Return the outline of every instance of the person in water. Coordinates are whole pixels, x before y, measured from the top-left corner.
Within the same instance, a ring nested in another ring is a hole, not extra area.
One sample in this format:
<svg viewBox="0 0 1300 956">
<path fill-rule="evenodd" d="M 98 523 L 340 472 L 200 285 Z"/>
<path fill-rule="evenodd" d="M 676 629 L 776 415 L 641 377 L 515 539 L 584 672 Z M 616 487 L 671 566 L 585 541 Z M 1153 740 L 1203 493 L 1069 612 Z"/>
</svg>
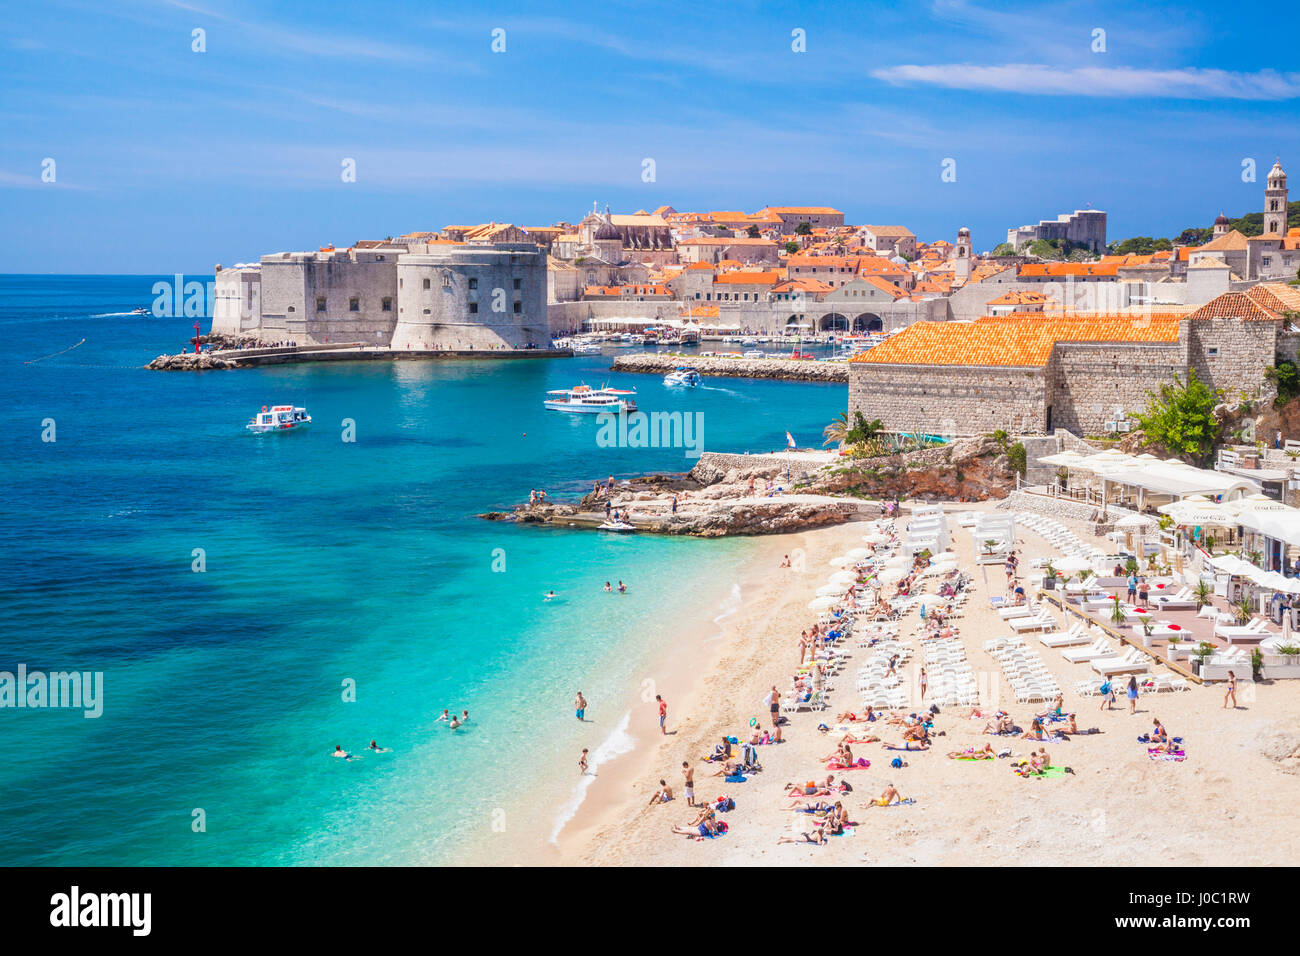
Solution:
<svg viewBox="0 0 1300 956">
<path fill-rule="evenodd" d="M 626 593 L 627 589 L 625 584 L 620 580 L 618 584 L 618 593 L 622 594 Z"/>
<path fill-rule="evenodd" d="M 346 760 L 350 760 L 354 759 L 352 754 L 342 749 L 341 745 L 336 745 L 336 749 L 332 754 L 333 757 L 340 758 Z"/>
<path fill-rule="evenodd" d="M 461 724 L 460 720 L 457 717 L 453 716 L 450 718 L 449 725 L 450 729 L 454 730 L 459 728 Z"/>
<path fill-rule="evenodd" d="M 438 722 L 446 722 L 450 721 L 451 717 L 449 713 L 449 710 L 445 708 L 441 715 L 437 719 Z"/>
<path fill-rule="evenodd" d="M 369 744 L 367 749 L 379 753 L 391 752 L 389 748 L 383 748 L 379 747 L 376 741 L 372 740 Z"/>
<path fill-rule="evenodd" d="M 608 581 L 606 581 L 603 589 L 606 593 L 610 593 L 612 590 L 611 583 Z"/>
</svg>

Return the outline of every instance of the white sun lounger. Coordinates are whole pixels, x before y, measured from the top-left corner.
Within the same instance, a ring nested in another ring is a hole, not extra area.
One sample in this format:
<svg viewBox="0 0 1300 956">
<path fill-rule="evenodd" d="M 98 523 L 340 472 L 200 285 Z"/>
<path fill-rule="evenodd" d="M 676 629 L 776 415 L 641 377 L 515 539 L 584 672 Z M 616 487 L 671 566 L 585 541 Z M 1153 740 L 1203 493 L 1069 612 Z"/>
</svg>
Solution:
<svg viewBox="0 0 1300 956">
<path fill-rule="evenodd" d="M 1063 647 L 1083 645 L 1087 644 L 1093 639 L 1081 622 L 1075 622 L 1067 631 L 1043 634 L 1039 638 L 1040 643 L 1048 647 Z"/>
<path fill-rule="evenodd" d="M 1092 661 L 1090 665 L 1094 671 L 1104 676 L 1110 676 L 1123 673 L 1141 673 L 1149 670 L 1150 660 L 1141 652 L 1131 647 L 1125 654 L 1119 657 L 1097 659 Z"/>
<path fill-rule="evenodd" d="M 1108 658 L 1115 656 L 1115 651 L 1104 638 L 1100 638 L 1087 648 L 1061 651 L 1063 658 L 1072 663 L 1082 663 L 1098 659 Z"/>
</svg>

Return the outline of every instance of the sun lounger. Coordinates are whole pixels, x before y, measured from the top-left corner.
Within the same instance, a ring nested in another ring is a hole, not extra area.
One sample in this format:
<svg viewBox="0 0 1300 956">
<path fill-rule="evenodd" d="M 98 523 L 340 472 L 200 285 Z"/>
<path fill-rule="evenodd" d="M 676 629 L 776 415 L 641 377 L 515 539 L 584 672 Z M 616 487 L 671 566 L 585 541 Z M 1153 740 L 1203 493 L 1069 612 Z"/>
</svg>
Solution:
<svg viewBox="0 0 1300 956">
<path fill-rule="evenodd" d="M 1072 646 L 1085 645 L 1094 640 L 1081 622 L 1075 622 L 1068 631 L 1047 633 L 1040 636 L 1038 641 L 1045 646 L 1055 648 Z"/>
<path fill-rule="evenodd" d="M 1044 610 L 1034 617 L 1020 617 L 1008 619 L 1005 623 L 1018 633 L 1031 630 L 1044 630 L 1058 627 L 1057 621 L 1049 613 Z"/>
<path fill-rule="evenodd" d="M 1097 659 L 1090 662 L 1091 669 L 1104 676 L 1111 676 L 1124 673 L 1142 673 L 1149 670 L 1150 659 L 1134 648 L 1130 648 L 1125 654 L 1119 657 Z"/>
<path fill-rule="evenodd" d="M 1115 651 L 1104 638 L 1100 638 L 1087 648 L 1061 651 L 1063 658 L 1072 663 L 1082 663 L 1098 659 L 1114 657 Z"/>
</svg>

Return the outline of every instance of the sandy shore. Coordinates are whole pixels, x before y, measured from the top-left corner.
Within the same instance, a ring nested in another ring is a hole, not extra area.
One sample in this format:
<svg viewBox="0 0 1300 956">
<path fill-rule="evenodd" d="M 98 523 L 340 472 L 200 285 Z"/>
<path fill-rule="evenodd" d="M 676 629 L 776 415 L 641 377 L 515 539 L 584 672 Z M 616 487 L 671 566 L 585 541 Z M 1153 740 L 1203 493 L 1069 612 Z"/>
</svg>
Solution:
<svg viewBox="0 0 1300 956">
<path fill-rule="evenodd" d="M 980 736 L 985 721 L 964 718 L 968 708 L 945 709 L 935 720 L 936 745 L 930 752 L 906 754 L 907 767 L 893 770 L 880 743 L 854 747 L 872 766 L 846 775 L 855 788 L 843 800 L 858 828 L 824 846 L 776 845 L 799 819 L 784 808 L 783 784 L 826 776 L 823 757 L 835 744 L 815 727 L 839 710 L 859 709 L 854 677 L 865 653 L 859 650 L 836 680 L 829 713 L 796 713 L 785 728 L 786 744 L 758 748 L 765 769 L 742 784 L 724 784 L 701 759 L 724 732 L 739 736 L 753 716 L 764 721 L 762 699 L 773 683 L 785 691 L 798 659 L 797 636 L 814 619 L 805 606 L 830 575 L 829 558 L 861 543 L 863 525 L 855 523 L 766 540 L 741 583 L 738 610 L 718 624 L 692 625 L 694 635 L 718 633 L 675 648 L 654 685 L 670 701 L 669 737 L 653 738 L 653 691 L 634 713 L 643 746 L 604 768 L 580 812 L 553 847 L 521 854 L 521 861 L 567 865 L 731 865 L 871 862 L 900 865 L 1125 865 L 1294 864 L 1297 860 L 1293 806 L 1300 768 L 1300 682 L 1243 686 L 1238 710 L 1223 710 L 1223 688 L 1194 686 L 1189 692 L 1143 695 L 1133 716 L 1121 700 L 1109 713 L 1072 691 L 1074 681 L 1094 676 L 1085 664 L 1072 664 L 1028 638 L 1065 690 L 1065 707 L 1077 711 L 1079 727 L 1099 726 L 1101 734 L 1048 745 L 1055 764 L 1072 767 L 1072 776 L 1025 780 L 1012 773 L 1008 761 L 967 762 L 946 759 L 946 752 L 992 741 L 1024 757 L 1037 745 L 1017 739 Z M 1004 707 L 1025 727 L 1042 705 L 1016 705 L 997 661 L 983 651 L 983 642 L 1006 633 L 977 571 L 974 593 L 958 625 L 972 667 L 985 693 L 980 706 Z M 681 761 L 695 765 L 698 797 L 730 794 L 738 807 L 725 816 L 731 832 L 715 841 L 697 841 L 668 832 L 693 814 L 681 798 Z M 1149 729 L 1154 715 L 1185 742 L 1189 758 L 1182 763 L 1152 761 L 1135 738 Z M 866 806 L 891 781 L 914 805 L 883 810 Z M 646 806 L 661 777 L 672 783 L 680 799 L 666 805 Z M 1031 532 L 1021 532 L 1021 556 L 1051 555 L 1051 548 Z M 954 547 L 967 570 L 975 566 L 969 534 L 954 528 Z M 911 640 L 918 619 L 915 611 L 902 621 L 901 636 Z M 873 723 L 876 734 L 897 741 L 900 728 Z M 994 594 L 1002 594 L 1002 574 L 991 567 L 988 581 Z M 784 552 L 796 556 L 796 570 L 778 570 Z M 921 666 L 919 647 L 907 670 Z"/>
</svg>

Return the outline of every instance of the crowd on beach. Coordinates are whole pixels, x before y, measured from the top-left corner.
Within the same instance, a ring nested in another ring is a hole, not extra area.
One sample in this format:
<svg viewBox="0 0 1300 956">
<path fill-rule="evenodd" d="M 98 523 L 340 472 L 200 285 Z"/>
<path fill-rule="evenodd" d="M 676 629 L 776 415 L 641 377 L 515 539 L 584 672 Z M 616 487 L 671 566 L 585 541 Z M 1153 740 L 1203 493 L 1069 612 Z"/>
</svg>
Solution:
<svg viewBox="0 0 1300 956">
<path fill-rule="evenodd" d="M 872 767 L 874 747 L 891 773 L 904 774 L 909 760 L 1004 761 L 1016 776 L 1029 779 L 1067 778 L 1076 772 L 1053 755 L 1062 747 L 1103 732 L 1098 726 L 1080 727 L 1078 712 L 1066 707 L 1064 693 L 1023 713 L 1022 722 L 1002 708 L 955 703 L 950 692 L 935 700 L 927 667 L 948 671 L 935 680 L 951 680 L 952 661 L 965 659 L 960 635 L 967 599 L 978 590 L 970 575 L 957 566 L 955 555 L 905 549 L 891 506 L 875 524 L 864 555 L 845 565 L 852 577 L 835 603 L 819 612 L 792 642 L 789 685 L 773 685 L 763 700 L 766 717 L 752 716 L 746 729 L 721 734 L 711 752 L 683 762 L 680 772 L 691 817 L 669 824 L 669 832 L 702 841 L 722 836 L 729 830 L 724 817 L 743 797 L 745 781 L 763 772 L 762 748 L 783 744 L 790 734 L 823 734 L 828 740 L 817 771 L 807 781 L 789 781 L 780 789 L 796 822 L 776 842 L 826 845 L 830 839 L 852 834 L 867 809 L 914 805 L 891 780 L 877 795 L 856 793 L 853 773 Z M 893 687 L 890 707 L 865 701 L 853 709 L 832 709 L 829 700 L 850 657 L 867 657 L 857 689 Z M 1182 738 L 1172 735 L 1155 716 L 1149 731 L 1138 738 L 1153 759 L 1183 760 Z M 996 598 L 996 606 L 1007 607 L 1027 602 L 1015 547 L 1004 556 L 1005 594 Z M 941 750 L 945 757 L 925 757 L 949 731 L 972 726 L 964 721 L 982 721 L 980 734 L 993 740 Z M 698 803 L 695 797 L 696 767 L 701 775 L 721 778 L 721 796 Z M 667 779 L 660 779 L 648 806 L 674 803 L 677 794 Z M 1131 676 L 1123 686 L 1130 714 L 1136 714 L 1140 682 Z M 1103 710 L 1112 707 L 1118 688 L 1107 678 L 1097 687 Z M 908 555 L 899 574 L 884 574 L 887 558 Z M 904 671 L 904 664 L 918 648 L 927 662 Z M 919 648 L 899 635 L 910 625 Z M 1127 583 L 1140 593 L 1146 582 L 1135 576 Z M 790 569 L 788 556 L 779 566 Z"/>
</svg>

